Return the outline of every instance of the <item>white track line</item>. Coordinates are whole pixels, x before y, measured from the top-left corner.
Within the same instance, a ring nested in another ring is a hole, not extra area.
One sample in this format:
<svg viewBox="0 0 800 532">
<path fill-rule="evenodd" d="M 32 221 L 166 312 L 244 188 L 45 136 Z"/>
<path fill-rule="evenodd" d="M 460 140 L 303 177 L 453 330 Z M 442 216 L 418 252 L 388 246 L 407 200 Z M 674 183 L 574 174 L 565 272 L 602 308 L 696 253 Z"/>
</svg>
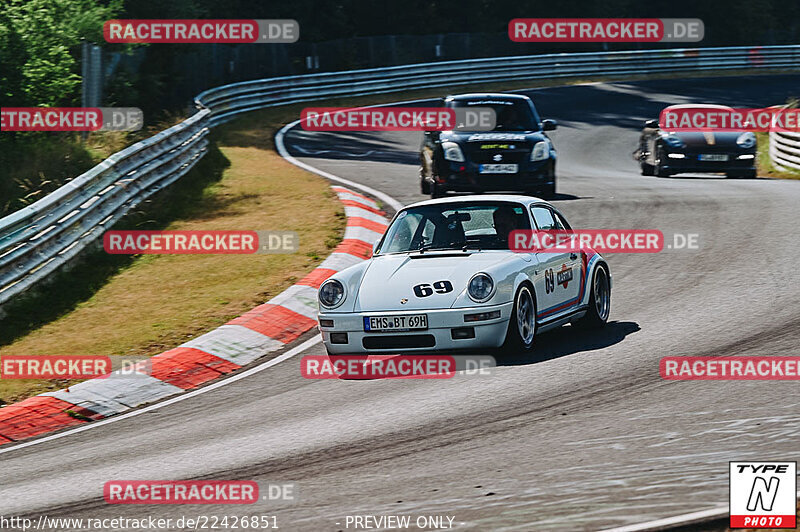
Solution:
<svg viewBox="0 0 800 532">
<path fill-rule="evenodd" d="M 321 342 L 321 336 L 317 335 L 281 355 L 270 360 L 265 363 L 204 387 L 140 409 L 99 421 L 92 422 L 72 429 L 35 440 L 18 444 L 6 449 L 0 449 L 0 454 L 11 452 L 27 447 L 62 438 L 74 434 L 143 414 L 214 390 L 265 370 L 298 354 L 303 352 Z"/>
</svg>

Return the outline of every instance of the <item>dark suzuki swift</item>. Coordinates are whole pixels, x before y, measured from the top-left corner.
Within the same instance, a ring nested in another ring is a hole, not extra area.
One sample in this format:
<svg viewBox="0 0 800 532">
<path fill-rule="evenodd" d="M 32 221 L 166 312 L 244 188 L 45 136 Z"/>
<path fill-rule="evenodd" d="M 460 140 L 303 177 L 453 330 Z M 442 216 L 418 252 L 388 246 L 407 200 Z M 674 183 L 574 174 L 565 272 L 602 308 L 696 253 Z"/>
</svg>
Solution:
<svg viewBox="0 0 800 532">
<path fill-rule="evenodd" d="M 555 120 L 541 120 L 533 102 L 526 95 L 502 94 L 466 94 L 446 97 L 443 102 L 445 108 L 492 108 L 496 114 L 496 127 L 491 131 L 476 132 L 457 128 L 453 131 L 425 132 L 421 148 L 420 180 L 422 193 L 437 199 L 449 191 L 462 192 L 504 191 L 524 193 L 553 198 L 556 187 L 556 150 L 545 132 L 557 129 Z"/>
</svg>

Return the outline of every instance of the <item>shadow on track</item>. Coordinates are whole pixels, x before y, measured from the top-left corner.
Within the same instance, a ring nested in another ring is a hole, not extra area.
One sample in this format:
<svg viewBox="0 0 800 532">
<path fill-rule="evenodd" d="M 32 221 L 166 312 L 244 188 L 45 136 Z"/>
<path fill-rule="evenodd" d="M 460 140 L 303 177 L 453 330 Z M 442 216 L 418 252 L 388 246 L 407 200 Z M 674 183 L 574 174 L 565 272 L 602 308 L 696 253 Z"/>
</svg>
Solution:
<svg viewBox="0 0 800 532">
<path fill-rule="evenodd" d="M 554 330 L 537 337 L 533 354 L 517 354 L 509 355 L 497 361 L 497 366 L 509 366 L 534 364 L 578 353 L 606 348 L 621 342 L 630 334 L 637 332 L 641 329 L 638 323 L 629 321 L 615 321 L 607 323 L 602 329 L 582 329 L 569 325 Z"/>
<path fill-rule="evenodd" d="M 368 132 L 341 132 L 333 133 L 317 132 L 311 133 L 293 129 L 286 137 L 288 150 L 294 157 L 307 157 L 324 159 L 362 161 L 390 163 L 419 166 L 419 151 L 410 151 L 389 138 L 379 137 L 374 133 Z M 422 138 L 421 132 L 419 138 L 420 142 Z"/>
</svg>

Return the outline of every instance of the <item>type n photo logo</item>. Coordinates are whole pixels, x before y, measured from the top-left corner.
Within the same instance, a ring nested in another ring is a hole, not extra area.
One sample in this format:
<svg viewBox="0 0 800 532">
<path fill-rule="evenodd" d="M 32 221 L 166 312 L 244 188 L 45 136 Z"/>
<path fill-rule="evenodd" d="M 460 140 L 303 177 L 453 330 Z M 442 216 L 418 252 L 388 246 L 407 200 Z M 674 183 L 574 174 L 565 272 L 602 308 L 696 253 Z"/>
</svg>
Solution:
<svg viewBox="0 0 800 532">
<path fill-rule="evenodd" d="M 797 479 L 796 472 L 797 462 L 730 462 L 730 528 L 754 528 L 794 529 L 796 525 Z"/>
</svg>

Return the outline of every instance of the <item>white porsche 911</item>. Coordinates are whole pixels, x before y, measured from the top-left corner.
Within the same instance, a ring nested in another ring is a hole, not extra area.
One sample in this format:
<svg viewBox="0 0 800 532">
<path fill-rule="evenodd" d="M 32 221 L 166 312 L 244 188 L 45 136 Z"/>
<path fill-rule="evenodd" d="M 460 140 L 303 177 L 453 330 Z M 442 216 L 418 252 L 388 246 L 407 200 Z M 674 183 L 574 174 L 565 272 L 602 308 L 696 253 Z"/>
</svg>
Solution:
<svg viewBox="0 0 800 532">
<path fill-rule="evenodd" d="M 551 204 L 537 198 L 509 195 L 487 195 L 429 200 L 407 206 L 397 213 L 381 240 L 375 244 L 372 258 L 333 275 L 319 287 L 319 327 L 330 355 L 488 349 L 527 351 L 533 348 L 535 334 L 569 323 L 592 326 L 603 326 L 610 315 L 611 275 L 606 261 L 594 251 L 520 253 L 509 249 L 508 237 L 511 230 L 571 230 L 566 220 Z"/>
</svg>

